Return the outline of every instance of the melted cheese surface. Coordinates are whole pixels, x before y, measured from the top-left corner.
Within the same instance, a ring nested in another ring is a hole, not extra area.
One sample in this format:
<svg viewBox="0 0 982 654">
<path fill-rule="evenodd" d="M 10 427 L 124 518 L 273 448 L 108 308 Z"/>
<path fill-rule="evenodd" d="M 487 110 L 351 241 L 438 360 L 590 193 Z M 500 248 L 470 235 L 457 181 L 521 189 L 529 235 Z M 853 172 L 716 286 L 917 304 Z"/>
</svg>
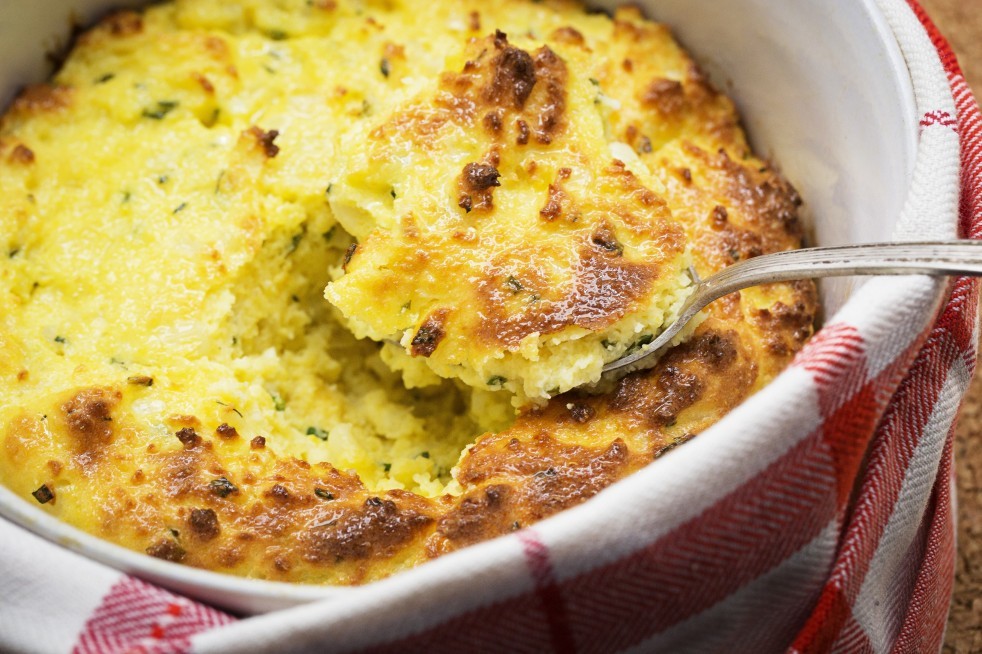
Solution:
<svg viewBox="0 0 982 654">
<path fill-rule="evenodd" d="M 597 375 L 599 365 L 644 341 L 685 296 L 688 264 L 705 276 L 740 258 L 800 245 L 794 190 L 748 150 L 730 101 L 712 88 L 665 28 L 623 8 L 614 17 L 587 13 L 575 2 L 385 0 L 180 0 L 116 15 L 84 34 L 53 81 L 26 89 L 0 120 L 0 479 L 28 501 L 90 533 L 159 558 L 233 574 L 297 582 L 361 583 L 527 525 L 588 497 L 696 434 L 776 375 L 810 334 L 817 304 L 810 283 L 775 285 L 741 292 L 717 303 L 686 341 L 650 371 L 630 375 L 603 396 L 563 392 Z"/>
</svg>

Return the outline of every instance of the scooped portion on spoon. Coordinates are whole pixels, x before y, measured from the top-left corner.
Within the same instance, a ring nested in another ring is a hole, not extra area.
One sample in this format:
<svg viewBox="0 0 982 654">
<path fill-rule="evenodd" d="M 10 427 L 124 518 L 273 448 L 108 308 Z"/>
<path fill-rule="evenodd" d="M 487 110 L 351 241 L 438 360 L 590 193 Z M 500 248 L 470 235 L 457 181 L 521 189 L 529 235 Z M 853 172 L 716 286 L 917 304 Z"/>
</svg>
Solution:
<svg viewBox="0 0 982 654">
<path fill-rule="evenodd" d="M 428 376 L 458 378 L 472 387 L 510 390 L 522 400 L 546 398 L 598 379 L 605 363 L 643 345 L 678 309 L 690 290 L 687 237 L 663 198 L 663 188 L 629 145 L 611 139 L 606 112 L 619 110 L 623 103 L 605 96 L 601 81 L 605 68 L 578 43 L 511 38 L 500 32 L 470 42 L 432 88 L 350 138 L 365 142 L 331 191 L 331 206 L 343 226 L 356 238 L 340 277 L 327 288 L 326 297 L 341 310 L 355 334 L 386 342 L 386 360 L 404 372 L 408 384 L 424 384 Z"/>
</svg>

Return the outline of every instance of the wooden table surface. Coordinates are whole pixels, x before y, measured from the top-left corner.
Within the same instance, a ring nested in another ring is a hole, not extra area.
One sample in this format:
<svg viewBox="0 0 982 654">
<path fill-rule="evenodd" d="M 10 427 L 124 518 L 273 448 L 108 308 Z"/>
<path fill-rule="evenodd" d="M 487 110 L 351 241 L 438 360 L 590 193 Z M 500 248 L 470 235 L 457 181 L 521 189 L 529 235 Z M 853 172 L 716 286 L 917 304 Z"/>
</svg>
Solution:
<svg viewBox="0 0 982 654">
<path fill-rule="evenodd" d="M 958 551 L 955 586 L 944 649 L 946 653 L 969 653 L 982 652 L 982 376 L 977 374 L 964 406 L 957 430 L 955 451 L 957 471 L 958 499 Z M 982 97 L 982 0 L 920 0 L 922 5 L 951 42 L 977 98 Z"/>
</svg>

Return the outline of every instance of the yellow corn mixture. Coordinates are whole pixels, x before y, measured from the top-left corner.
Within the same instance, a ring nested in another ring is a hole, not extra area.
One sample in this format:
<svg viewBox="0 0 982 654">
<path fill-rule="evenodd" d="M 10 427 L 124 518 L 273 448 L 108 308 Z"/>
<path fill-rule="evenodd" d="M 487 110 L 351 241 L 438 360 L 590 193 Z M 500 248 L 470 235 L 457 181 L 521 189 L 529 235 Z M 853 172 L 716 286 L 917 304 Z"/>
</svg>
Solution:
<svg viewBox="0 0 982 654">
<path fill-rule="evenodd" d="M 481 540 L 508 533 L 586 499 L 704 429 L 778 373 L 811 334 L 817 302 L 811 283 L 772 285 L 735 294 L 717 303 L 653 369 L 631 374 L 599 394 L 570 390 L 598 378 L 602 364 L 648 343 L 690 292 L 689 266 L 705 276 L 745 257 L 800 246 L 796 193 L 748 149 L 731 102 L 713 88 L 665 28 L 626 8 L 609 17 L 566 0 L 179 0 L 108 17 L 82 35 L 53 81 L 24 89 L 0 122 L 0 482 L 47 512 L 107 540 L 166 560 L 249 577 L 312 583 L 361 584 Z"/>
</svg>

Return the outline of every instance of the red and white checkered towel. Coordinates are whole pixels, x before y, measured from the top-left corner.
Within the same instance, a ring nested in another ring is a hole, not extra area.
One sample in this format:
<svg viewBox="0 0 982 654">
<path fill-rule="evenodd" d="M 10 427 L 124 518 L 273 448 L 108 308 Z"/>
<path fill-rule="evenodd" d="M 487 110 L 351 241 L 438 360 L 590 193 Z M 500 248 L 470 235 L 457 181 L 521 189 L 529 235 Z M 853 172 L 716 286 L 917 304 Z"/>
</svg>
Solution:
<svg viewBox="0 0 982 654">
<path fill-rule="evenodd" d="M 950 281 L 912 277 L 871 280 L 811 342 L 780 379 L 695 440 L 578 507 L 508 537 L 458 552 L 387 580 L 349 591 L 343 597 L 241 620 L 87 560 L 0 520 L 0 652 L 348 652 L 528 651 L 929 652 L 941 649 L 954 568 L 952 425 L 976 363 L 978 284 L 969 278 Z M 912 76 L 922 128 L 912 189 L 896 238 L 982 237 L 982 118 L 948 45 L 914 0 L 878 0 L 902 47 Z"/>
</svg>

